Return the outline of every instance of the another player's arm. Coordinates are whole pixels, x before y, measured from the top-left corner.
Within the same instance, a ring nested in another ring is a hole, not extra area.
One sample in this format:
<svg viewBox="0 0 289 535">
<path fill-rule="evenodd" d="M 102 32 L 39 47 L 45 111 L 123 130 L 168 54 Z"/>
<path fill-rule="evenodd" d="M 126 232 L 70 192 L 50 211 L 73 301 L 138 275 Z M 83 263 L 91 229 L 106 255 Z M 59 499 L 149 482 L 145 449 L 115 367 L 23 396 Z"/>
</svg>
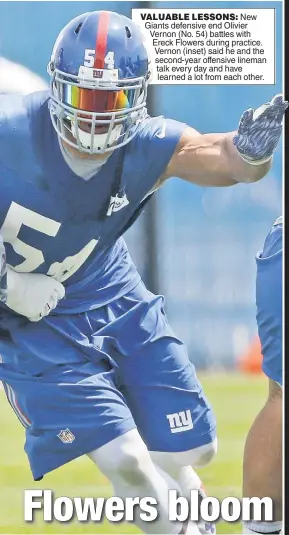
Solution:
<svg viewBox="0 0 289 535">
<path fill-rule="evenodd" d="M 201 134 L 192 128 L 185 129 L 164 174 L 161 178 L 158 185 L 168 178 L 174 176 L 179 177 L 187 181 L 203 186 L 229 186 L 241 182 L 254 182 L 260 180 L 270 169 L 273 153 L 278 143 L 282 133 L 282 125 L 284 114 L 289 102 L 284 101 L 282 95 L 276 95 L 271 102 L 263 105 L 255 110 L 251 109 L 244 112 L 239 123 L 238 131 L 221 134 Z"/>
<path fill-rule="evenodd" d="M 241 157 L 233 143 L 233 139 L 237 132 L 221 134 L 202 134 L 191 128 L 187 128 L 182 135 L 180 140 L 165 172 L 161 178 L 161 182 L 171 177 L 178 177 L 192 183 L 202 186 L 230 186 L 240 182 L 254 182 L 259 180 L 267 173 L 271 166 L 271 158 L 267 161 L 259 165 L 252 165 L 244 161 Z"/>
</svg>

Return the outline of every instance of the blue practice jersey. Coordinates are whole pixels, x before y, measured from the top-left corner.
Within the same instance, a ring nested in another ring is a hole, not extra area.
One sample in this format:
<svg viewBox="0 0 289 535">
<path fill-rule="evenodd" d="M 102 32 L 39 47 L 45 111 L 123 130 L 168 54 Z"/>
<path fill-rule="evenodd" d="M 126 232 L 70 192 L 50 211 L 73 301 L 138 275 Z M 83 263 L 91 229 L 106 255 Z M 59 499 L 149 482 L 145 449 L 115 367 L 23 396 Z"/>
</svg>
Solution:
<svg viewBox="0 0 289 535">
<path fill-rule="evenodd" d="M 261 347 L 263 358 L 263 371 L 268 377 L 282 385 L 282 311 L 282 282 L 283 218 L 279 217 L 266 238 L 263 249 L 257 256 L 257 274 L 256 293 L 257 315 L 258 330 L 261 343 Z"/>
<path fill-rule="evenodd" d="M 127 250 L 122 235 L 135 219 L 157 181 L 164 171 L 172 156 L 186 125 L 163 117 L 147 118 L 140 127 L 134 139 L 126 146 L 114 151 L 95 176 L 86 182 L 73 172 L 63 158 L 57 136 L 52 126 L 48 108 L 48 93 L 44 91 L 25 96 L 0 95 L 0 231 L 4 240 L 8 265 L 20 272 L 42 273 L 54 277 L 66 286 L 66 295 L 53 313 L 76 313 L 100 307 L 123 295 L 137 284 L 140 278 Z M 0 326 L 4 327 L 6 319 L 13 313 L 1 302 Z"/>
</svg>

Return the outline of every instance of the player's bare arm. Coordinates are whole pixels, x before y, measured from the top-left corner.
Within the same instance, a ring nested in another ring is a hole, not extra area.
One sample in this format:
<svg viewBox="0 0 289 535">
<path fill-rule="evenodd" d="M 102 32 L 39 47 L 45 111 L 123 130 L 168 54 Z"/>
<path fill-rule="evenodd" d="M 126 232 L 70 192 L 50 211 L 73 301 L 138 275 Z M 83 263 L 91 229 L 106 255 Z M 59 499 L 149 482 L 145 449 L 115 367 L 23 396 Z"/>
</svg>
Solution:
<svg viewBox="0 0 289 535">
<path fill-rule="evenodd" d="M 279 141 L 282 131 L 282 119 L 288 103 L 278 94 L 271 102 L 262 106 L 254 111 L 252 109 L 245 111 L 240 120 L 238 132 L 201 134 L 192 128 L 185 129 L 168 166 L 160 181 L 161 183 L 168 178 L 175 176 L 201 186 L 230 186 L 240 182 L 256 182 L 265 176 L 271 167 L 273 153 Z"/>
<path fill-rule="evenodd" d="M 171 177 L 176 176 L 189 182 L 202 186 L 230 186 L 240 182 L 254 182 L 260 180 L 269 170 L 271 166 L 271 159 L 258 166 L 253 166 L 245 162 L 240 156 L 233 143 L 233 138 L 236 132 L 221 134 L 201 134 L 191 128 L 187 128 L 182 136 L 174 154 L 168 166 L 163 180 Z"/>
</svg>

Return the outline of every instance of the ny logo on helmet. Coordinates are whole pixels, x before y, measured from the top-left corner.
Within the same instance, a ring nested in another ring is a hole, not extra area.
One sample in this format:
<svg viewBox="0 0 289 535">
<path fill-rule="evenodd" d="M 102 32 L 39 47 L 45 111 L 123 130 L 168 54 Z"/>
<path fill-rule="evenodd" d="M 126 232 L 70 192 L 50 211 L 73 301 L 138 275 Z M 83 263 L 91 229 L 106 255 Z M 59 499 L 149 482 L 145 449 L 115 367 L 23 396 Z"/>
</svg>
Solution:
<svg viewBox="0 0 289 535">
<path fill-rule="evenodd" d="M 98 70 L 94 69 L 93 72 L 93 78 L 99 78 L 97 79 L 103 78 L 103 70 Z"/>
</svg>

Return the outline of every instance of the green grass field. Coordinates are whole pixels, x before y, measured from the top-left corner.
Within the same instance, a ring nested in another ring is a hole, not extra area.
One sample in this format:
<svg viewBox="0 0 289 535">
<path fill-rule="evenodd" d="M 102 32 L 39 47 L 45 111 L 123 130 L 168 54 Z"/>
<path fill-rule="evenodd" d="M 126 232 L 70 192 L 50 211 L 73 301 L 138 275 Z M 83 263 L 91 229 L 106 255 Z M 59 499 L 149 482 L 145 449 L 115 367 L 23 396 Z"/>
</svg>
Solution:
<svg viewBox="0 0 289 535">
<path fill-rule="evenodd" d="M 12 534 L 77 533 L 139 533 L 136 527 L 130 524 L 115 523 L 91 524 L 73 522 L 63 523 L 58 522 L 44 523 L 41 519 L 41 512 L 36 513 L 36 522 L 25 524 L 23 518 L 23 489 L 52 489 L 56 496 L 82 497 L 87 496 L 110 496 L 110 487 L 107 480 L 96 470 L 91 462 L 85 458 L 79 459 L 46 476 L 42 484 L 33 482 L 23 449 L 24 431 L 5 399 L 4 392 L 0 391 L 1 408 L 0 417 L 1 440 L 0 445 L 0 480 L 1 484 L 0 505 L 0 533 Z M 207 490 L 208 495 L 217 497 L 221 499 L 227 496 L 240 496 L 241 488 L 243 447 L 246 434 L 256 414 L 263 404 L 267 394 L 267 380 L 263 377 L 246 377 L 234 374 L 227 375 L 213 373 L 199 376 L 213 405 L 218 419 L 219 451 L 216 459 L 206 468 L 199 471 Z M 240 524 L 219 522 L 218 533 L 241 533 Z"/>
</svg>

